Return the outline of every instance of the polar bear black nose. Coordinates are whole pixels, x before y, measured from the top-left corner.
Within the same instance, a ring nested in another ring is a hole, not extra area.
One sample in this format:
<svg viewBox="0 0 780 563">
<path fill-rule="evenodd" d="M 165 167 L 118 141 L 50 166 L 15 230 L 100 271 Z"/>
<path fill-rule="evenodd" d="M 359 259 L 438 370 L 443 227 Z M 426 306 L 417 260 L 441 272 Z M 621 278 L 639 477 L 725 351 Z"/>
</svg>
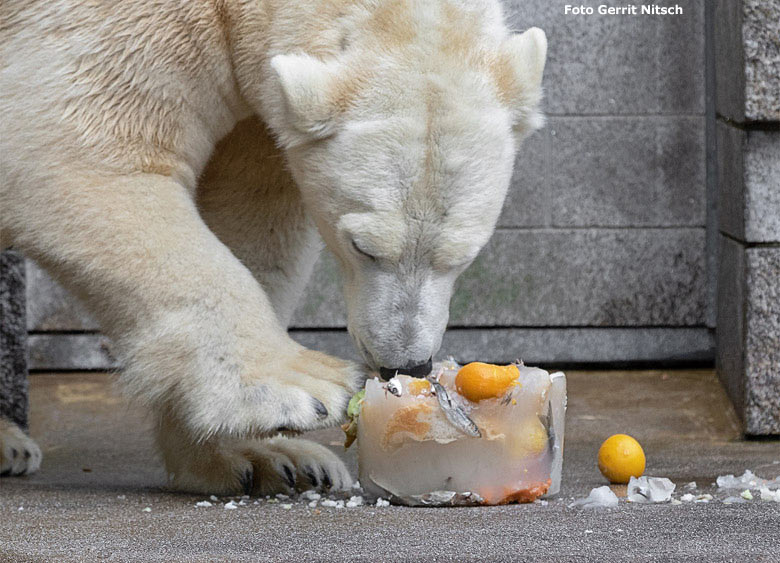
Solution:
<svg viewBox="0 0 780 563">
<path fill-rule="evenodd" d="M 425 378 L 432 370 L 432 360 L 430 357 L 425 363 L 417 365 L 409 365 L 405 367 L 393 368 L 380 367 L 380 375 L 382 379 L 389 380 L 397 374 L 404 374 L 419 378 Z"/>
</svg>

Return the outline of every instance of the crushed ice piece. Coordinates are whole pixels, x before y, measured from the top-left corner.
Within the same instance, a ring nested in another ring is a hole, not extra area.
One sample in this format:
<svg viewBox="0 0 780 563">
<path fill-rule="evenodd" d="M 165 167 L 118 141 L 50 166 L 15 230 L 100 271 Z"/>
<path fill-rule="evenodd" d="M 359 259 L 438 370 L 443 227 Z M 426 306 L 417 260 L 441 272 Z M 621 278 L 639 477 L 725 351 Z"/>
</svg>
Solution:
<svg viewBox="0 0 780 563">
<path fill-rule="evenodd" d="M 213 495 L 212 495 L 209 497 L 211 501 L 216 502 L 220 501 L 219 500 L 217 496 Z"/>
<path fill-rule="evenodd" d="M 747 502 L 744 498 L 740 497 L 733 496 L 729 496 L 723 500 L 723 504 L 728 504 L 743 503 Z"/>
<path fill-rule="evenodd" d="M 695 500 L 695 502 L 707 503 L 711 500 L 713 500 L 713 496 L 712 495 L 707 493 L 707 494 L 698 495 Z"/>
<path fill-rule="evenodd" d="M 694 490 L 697 488 L 697 484 L 696 481 L 692 481 L 688 483 L 683 487 L 687 490 Z"/>
<path fill-rule="evenodd" d="M 214 505 L 210 502 L 205 500 L 203 501 L 196 502 L 195 506 L 198 507 L 210 507 Z"/>
<path fill-rule="evenodd" d="M 356 480 L 352 485 L 352 488 L 358 490 L 362 489 L 361 488 L 360 482 Z"/>
<path fill-rule="evenodd" d="M 629 502 L 646 503 L 653 503 L 668 502 L 675 488 L 675 484 L 668 479 L 664 478 L 642 476 L 639 478 L 631 477 L 627 489 L 627 498 Z"/>
<path fill-rule="evenodd" d="M 24 507 L 23 506 L 19 506 L 21 507 L 18 507 L 18 511 L 24 511 Z"/>
<path fill-rule="evenodd" d="M 230 501 L 224 505 L 224 509 L 230 510 L 239 508 L 238 507 L 238 504 L 237 504 L 232 500 Z"/>
<path fill-rule="evenodd" d="M 378 497 L 375 506 L 378 507 L 386 507 L 390 505 L 389 501 L 380 497 Z"/>
<path fill-rule="evenodd" d="M 684 494 L 680 499 L 683 502 L 691 502 L 695 500 L 696 498 L 693 494 L 689 493 Z"/>
<path fill-rule="evenodd" d="M 317 506 L 317 500 L 313 500 L 309 502 L 308 505 L 311 508 L 313 508 Z"/>
<path fill-rule="evenodd" d="M 587 529 L 583 531 L 585 532 L 583 533 L 588 534 L 592 534 L 593 532 L 593 530 Z"/>
<path fill-rule="evenodd" d="M 153 510 L 149 507 L 146 507 L 141 511 L 146 512 L 150 512 Z"/>
<path fill-rule="evenodd" d="M 242 506 L 246 506 L 248 504 L 243 500 L 239 500 L 238 505 Z"/>
<path fill-rule="evenodd" d="M 672 499 L 671 502 L 672 505 L 681 505 L 682 503 L 681 501 L 676 499 Z"/>
<path fill-rule="evenodd" d="M 741 476 L 736 477 L 732 474 L 717 477 L 716 483 L 719 488 L 732 489 L 742 489 L 746 488 L 753 489 L 759 488 L 763 486 L 770 487 L 780 487 L 780 475 L 772 480 L 764 479 L 755 475 L 750 470 L 746 470 Z"/>
<path fill-rule="evenodd" d="M 614 492 L 607 485 L 591 489 L 589 496 L 583 499 L 577 500 L 573 503 L 569 505 L 569 508 L 577 507 L 586 508 L 603 508 L 614 507 L 618 505 L 618 499 Z"/>
<path fill-rule="evenodd" d="M 118 494 L 117 499 L 121 500 L 125 500 L 126 499 L 126 495 L 119 495 Z"/>
<path fill-rule="evenodd" d="M 352 508 L 360 506 L 363 504 L 363 497 L 361 496 L 352 496 L 346 504 L 347 509 L 348 508 Z"/>
<path fill-rule="evenodd" d="M 287 500 L 291 497 L 290 496 L 285 494 L 279 493 L 278 492 L 275 496 L 276 499 L 281 500 Z"/>
<path fill-rule="evenodd" d="M 780 502 L 780 489 L 773 491 L 766 487 L 760 487 L 760 497 L 762 501 L 769 501 Z"/>
<path fill-rule="evenodd" d="M 337 502 L 335 500 L 329 499 L 325 499 L 321 501 L 321 506 L 328 507 L 335 507 L 337 506 Z"/>
<path fill-rule="evenodd" d="M 288 510 L 292 508 L 292 504 L 288 503 L 283 503 L 279 506 L 283 509 Z"/>
<path fill-rule="evenodd" d="M 753 496 L 749 489 L 746 489 L 740 493 L 740 497 L 741 497 L 746 500 L 753 500 Z"/>
<path fill-rule="evenodd" d="M 312 500 L 315 501 L 320 499 L 321 495 L 315 491 L 313 490 L 308 490 L 301 493 L 301 497 L 302 497 L 308 500 Z"/>
</svg>

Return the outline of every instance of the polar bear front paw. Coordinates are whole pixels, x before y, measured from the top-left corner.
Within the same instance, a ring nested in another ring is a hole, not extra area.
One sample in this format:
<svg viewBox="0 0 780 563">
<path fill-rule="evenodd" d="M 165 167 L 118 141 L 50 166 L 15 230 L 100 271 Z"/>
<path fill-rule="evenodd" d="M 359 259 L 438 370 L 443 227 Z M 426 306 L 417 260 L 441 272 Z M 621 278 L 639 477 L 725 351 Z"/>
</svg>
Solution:
<svg viewBox="0 0 780 563">
<path fill-rule="evenodd" d="M 238 440 L 218 444 L 193 444 L 190 452 L 182 452 L 180 448 L 173 452 L 163 452 L 173 486 L 181 490 L 214 494 L 237 494 L 270 495 L 281 493 L 289 494 L 306 489 L 337 490 L 349 489 L 353 481 L 343 461 L 329 449 L 312 441 L 281 436 L 260 440 Z"/>
<path fill-rule="evenodd" d="M 197 378 L 208 383 L 209 388 L 193 388 L 183 385 L 179 388 L 189 391 L 169 404 L 191 435 L 197 438 L 219 435 L 238 437 L 264 437 L 284 431 L 300 432 L 335 426 L 345 420 L 348 401 L 363 384 L 369 372 L 359 365 L 302 348 L 291 353 L 279 354 L 271 361 L 246 362 L 238 385 L 215 386 L 221 378 Z"/>
<path fill-rule="evenodd" d="M 37 444 L 22 431 L 17 425 L 5 420 L 0 420 L 0 476 L 9 476 L 27 475 L 35 472 L 39 469 L 42 458 L 41 451 Z"/>
</svg>

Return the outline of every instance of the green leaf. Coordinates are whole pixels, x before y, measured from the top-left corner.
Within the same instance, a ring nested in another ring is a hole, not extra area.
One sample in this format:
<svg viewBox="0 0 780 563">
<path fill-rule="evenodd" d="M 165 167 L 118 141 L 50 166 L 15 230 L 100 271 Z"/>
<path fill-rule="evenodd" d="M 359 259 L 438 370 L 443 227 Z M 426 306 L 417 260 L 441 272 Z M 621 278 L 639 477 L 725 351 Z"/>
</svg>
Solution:
<svg viewBox="0 0 780 563">
<path fill-rule="evenodd" d="M 347 411 L 347 415 L 354 420 L 359 416 L 363 400 L 365 396 L 365 389 L 362 389 L 353 396 L 350 400 L 348 404 Z"/>
</svg>

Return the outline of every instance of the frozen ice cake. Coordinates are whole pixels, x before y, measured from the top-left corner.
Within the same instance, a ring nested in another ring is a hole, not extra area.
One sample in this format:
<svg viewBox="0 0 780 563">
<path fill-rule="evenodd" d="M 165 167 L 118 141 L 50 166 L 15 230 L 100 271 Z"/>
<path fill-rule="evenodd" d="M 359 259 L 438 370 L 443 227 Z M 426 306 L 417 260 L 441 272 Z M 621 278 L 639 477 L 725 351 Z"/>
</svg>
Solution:
<svg viewBox="0 0 780 563">
<path fill-rule="evenodd" d="M 398 374 L 387 382 L 372 378 L 350 404 L 349 412 L 354 421 L 345 427 L 348 435 L 357 433 L 360 482 L 367 492 L 409 505 L 461 505 L 530 502 L 543 495 L 555 494 L 559 490 L 562 464 L 566 386 L 565 376 L 518 363 L 505 366 L 477 363 L 460 366 L 451 360 L 435 366 L 427 380 Z"/>
</svg>

